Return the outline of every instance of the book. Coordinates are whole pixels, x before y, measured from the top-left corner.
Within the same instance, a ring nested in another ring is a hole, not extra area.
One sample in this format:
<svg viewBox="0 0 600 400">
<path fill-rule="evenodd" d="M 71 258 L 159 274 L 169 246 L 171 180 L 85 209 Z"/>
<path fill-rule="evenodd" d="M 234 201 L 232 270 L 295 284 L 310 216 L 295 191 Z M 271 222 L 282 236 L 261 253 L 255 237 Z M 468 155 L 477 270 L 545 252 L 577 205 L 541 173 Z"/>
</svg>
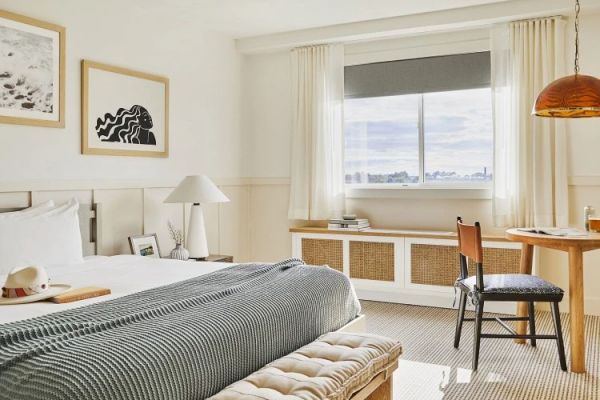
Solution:
<svg viewBox="0 0 600 400">
<path fill-rule="evenodd" d="M 371 228 L 369 227 L 359 227 L 361 228 L 355 227 L 342 227 L 338 228 L 328 228 L 329 230 L 344 231 L 358 231 L 356 232 L 365 231 Z"/>
<path fill-rule="evenodd" d="M 562 237 L 583 237 L 588 236 L 587 232 L 572 228 L 518 228 L 519 231 L 524 232 L 538 234 L 553 236 Z"/>
<path fill-rule="evenodd" d="M 367 228 L 371 226 L 367 223 L 358 225 L 338 224 L 330 224 L 332 223 L 328 224 L 328 229 L 356 229 Z"/>
<path fill-rule="evenodd" d="M 364 223 L 368 224 L 368 219 L 357 219 L 353 220 L 335 219 L 330 219 L 329 222 L 331 224 L 355 225 L 366 224 Z"/>
</svg>

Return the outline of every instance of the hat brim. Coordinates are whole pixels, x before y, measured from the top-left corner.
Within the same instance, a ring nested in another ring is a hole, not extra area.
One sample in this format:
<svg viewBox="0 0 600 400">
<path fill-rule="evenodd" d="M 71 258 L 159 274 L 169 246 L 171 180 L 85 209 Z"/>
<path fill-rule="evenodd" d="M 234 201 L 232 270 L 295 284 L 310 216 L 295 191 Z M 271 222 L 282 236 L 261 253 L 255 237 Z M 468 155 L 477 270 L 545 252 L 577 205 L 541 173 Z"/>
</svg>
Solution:
<svg viewBox="0 0 600 400">
<path fill-rule="evenodd" d="M 71 289 L 71 285 L 59 284 L 50 285 L 50 286 L 47 290 L 41 293 L 36 294 L 27 296 L 11 298 L 0 297 L 0 305 L 9 305 L 30 303 L 45 300 L 53 297 L 58 295 Z"/>
</svg>

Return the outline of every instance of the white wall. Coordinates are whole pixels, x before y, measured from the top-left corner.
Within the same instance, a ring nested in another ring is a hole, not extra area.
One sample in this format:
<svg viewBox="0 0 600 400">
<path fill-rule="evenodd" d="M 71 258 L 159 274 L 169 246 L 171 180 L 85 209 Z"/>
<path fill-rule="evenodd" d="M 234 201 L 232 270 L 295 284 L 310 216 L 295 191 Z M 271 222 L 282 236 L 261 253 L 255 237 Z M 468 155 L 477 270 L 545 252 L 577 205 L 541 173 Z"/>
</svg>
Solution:
<svg viewBox="0 0 600 400">
<path fill-rule="evenodd" d="M 51 1 L 43 0 L 0 0 L 1 9 L 60 25 L 66 28 L 66 124 L 64 130 L 15 125 L 0 125 L 0 207 L 25 206 L 50 198 L 60 201 L 76 196 L 84 203 L 103 202 L 103 232 L 101 254 L 128 253 L 127 236 L 157 231 L 163 254 L 168 254 L 173 245 L 167 234 L 166 225 L 168 218 L 182 228 L 186 217 L 182 205 L 166 205 L 161 202 L 184 175 L 203 173 L 215 179 L 230 198 L 230 203 L 205 207 L 210 252 L 234 255 L 237 260 L 247 260 L 247 229 L 248 189 L 246 184 L 238 179 L 243 173 L 241 167 L 242 152 L 240 128 L 241 92 L 241 58 L 232 39 L 223 35 L 203 30 L 202 26 L 171 9 L 167 3 L 149 2 L 148 6 L 115 0 L 90 1 L 72 0 Z M 80 124 L 80 60 L 88 59 L 165 76 L 170 79 L 170 154 L 167 159 L 81 155 Z"/>
<path fill-rule="evenodd" d="M 243 112 L 243 133 L 246 143 L 254 143 L 253 152 L 244 158 L 243 168 L 253 177 L 289 177 L 289 158 L 291 115 L 289 62 L 288 51 L 248 55 L 244 57 L 244 103 L 249 105 Z M 347 210 L 369 218 L 373 226 L 384 228 L 405 228 L 443 230 L 454 230 L 455 216 L 460 215 L 469 220 L 479 220 L 490 234 L 502 234 L 501 230 L 493 228 L 490 200 L 434 198 L 428 196 L 422 199 L 400 198 L 352 198 L 347 200 Z M 600 209 L 600 165 L 596 151 L 600 146 L 600 119 L 573 121 L 569 122 L 569 174 L 572 185 L 569 190 L 571 206 L 570 217 L 572 225 L 580 225 L 583 206 L 590 203 Z M 346 63 L 381 61 L 381 57 L 398 56 L 414 57 L 441 54 L 455 41 L 460 48 L 476 48 L 481 45 L 482 30 L 469 33 L 454 33 L 450 34 L 351 44 L 346 46 Z M 600 35 L 600 14 L 582 15 L 581 24 L 581 66 L 584 73 L 600 76 L 600 55 L 597 51 L 597 39 Z M 262 202 L 251 206 L 250 212 L 255 215 L 254 229 L 275 224 L 281 226 L 286 219 L 288 184 L 282 182 L 278 196 L 262 196 Z M 585 254 L 585 284 L 587 313 L 600 314 L 600 252 Z M 540 264 L 539 274 L 568 290 L 566 255 L 551 251 L 541 251 L 539 256 Z M 291 254 L 291 240 L 276 239 L 269 247 L 271 254 Z M 567 62 L 568 70 L 572 70 L 572 45 L 569 43 Z M 263 238 L 252 237 L 250 247 L 256 246 Z M 569 35 L 573 37 L 573 29 L 569 20 Z M 568 302 L 567 298 L 561 306 L 567 311 Z M 269 251 L 265 251 L 262 256 L 270 259 Z M 256 192 L 262 192 L 262 188 L 251 188 Z"/>
<path fill-rule="evenodd" d="M 288 52 L 277 52 L 256 56 L 244 56 L 243 81 L 243 130 L 244 144 L 246 150 L 243 155 L 243 167 L 247 177 L 289 177 L 290 173 L 289 163 L 291 140 L 291 87 L 290 64 Z"/>
<path fill-rule="evenodd" d="M 240 110 L 240 59 L 233 40 L 220 34 L 203 31 L 201 26 L 183 22 L 175 16 L 167 16 L 152 6 L 142 10 L 124 6 L 124 2 L 115 0 L 92 1 L 66 0 L 57 1 L 35 0 L 22 1 L 0 0 L 0 8 L 60 25 L 66 27 L 66 75 L 66 125 L 64 129 L 41 128 L 15 125 L 0 125 L 0 181 L 89 179 L 94 178 L 179 178 L 186 174 L 205 173 L 214 177 L 239 177 L 241 173 Z M 80 63 L 81 59 L 89 59 L 165 76 L 170 79 L 170 156 L 166 159 L 136 158 L 80 155 Z"/>
</svg>

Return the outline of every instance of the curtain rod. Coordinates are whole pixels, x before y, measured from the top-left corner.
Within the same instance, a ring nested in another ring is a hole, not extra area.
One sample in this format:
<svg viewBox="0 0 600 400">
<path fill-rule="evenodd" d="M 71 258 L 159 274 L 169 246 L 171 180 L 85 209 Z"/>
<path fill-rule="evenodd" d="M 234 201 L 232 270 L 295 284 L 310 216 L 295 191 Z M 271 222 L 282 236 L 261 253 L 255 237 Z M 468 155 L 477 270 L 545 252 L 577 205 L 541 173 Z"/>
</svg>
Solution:
<svg viewBox="0 0 600 400">
<path fill-rule="evenodd" d="M 567 18 L 566 16 L 562 15 L 553 15 L 549 16 L 543 16 L 537 17 L 527 18 L 516 20 L 511 20 L 484 25 L 478 28 L 492 27 L 499 25 L 514 23 L 534 21 L 544 20 L 546 19 L 563 20 Z M 291 51 L 306 48 L 320 47 L 329 45 L 338 44 L 351 44 L 356 41 L 334 41 L 330 42 L 310 44 L 301 46 L 296 46 L 289 49 Z M 427 32 L 422 35 L 434 34 L 438 34 L 442 32 Z M 388 40 L 386 39 L 380 39 L 383 40 Z"/>
<path fill-rule="evenodd" d="M 511 23 L 522 22 L 534 21 L 548 19 L 555 19 L 562 20 L 566 18 L 565 16 L 561 15 L 555 15 L 551 16 L 537 17 L 532 18 L 528 18 L 517 20 L 511 21 L 507 21 Z"/>
</svg>

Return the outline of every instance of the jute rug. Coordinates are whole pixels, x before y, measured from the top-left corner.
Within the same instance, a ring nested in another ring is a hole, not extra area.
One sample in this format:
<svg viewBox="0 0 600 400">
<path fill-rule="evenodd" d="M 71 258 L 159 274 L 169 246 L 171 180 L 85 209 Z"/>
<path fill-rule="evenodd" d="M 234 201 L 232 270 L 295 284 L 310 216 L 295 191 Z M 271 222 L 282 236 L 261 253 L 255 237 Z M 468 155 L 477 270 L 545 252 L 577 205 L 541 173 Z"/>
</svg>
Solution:
<svg viewBox="0 0 600 400">
<path fill-rule="evenodd" d="M 560 370 L 555 340 L 537 340 L 537 348 L 514 343 L 511 339 L 482 339 L 478 372 L 471 372 L 473 322 L 464 322 L 459 350 L 453 348 L 454 331 L 456 314 L 455 310 L 387 303 L 363 301 L 363 312 L 366 316 L 368 332 L 396 338 L 402 342 L 404 351 L 397 371 L 394 376 L 395 400 L 452 399 L 475 399 L 490 400 L 494 399 L 599 400 L 600 326 L 600 317 L 586 316 L 586 364 L 588 372 L 584 374 L 576 374 Z M 536 312 L 536 329 L 538 333 L 553 333 L 553 328 L 550 312 Z M 568 361 L 569 359 L 569 314 L 561 314 Z M 506 333 L 494 322 L 484 322 L 483 327 L 484 332 Z"/>
</svg>

